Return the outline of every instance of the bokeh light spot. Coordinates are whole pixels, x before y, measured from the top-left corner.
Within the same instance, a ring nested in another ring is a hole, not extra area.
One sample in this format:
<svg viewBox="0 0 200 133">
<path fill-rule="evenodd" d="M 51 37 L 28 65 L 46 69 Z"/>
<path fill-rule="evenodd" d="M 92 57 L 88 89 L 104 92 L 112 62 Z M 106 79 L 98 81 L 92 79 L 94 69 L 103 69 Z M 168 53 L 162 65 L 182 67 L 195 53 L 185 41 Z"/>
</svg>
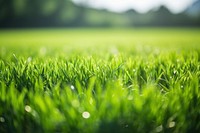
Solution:
<svg viewBox="0 0 200 133">
<path fill-rule="evenodd" d="M 75 87 L 72 85 L 69 87 L 73 90 L 75 90 Z"/>
<path fill-rule="evenodd" d="M 156 128 L 156 132 L 161 132 L 163 130 L 163 126 L 161 125 Z"/>
<path fill-rule="evenodd" d="M 30 112 L 31 112 L 31 107 L 28 105 L 25 106 L 25 111 Z"/>
<path fill-rule="evenodd" d="M 86 119 L 88 119 L 90 117 L 90 113 L 86 111 L 82 113 L 82 117 Z"/>
<path fill-rule="evenodd" d="M 5 122 L 5 119 L 3 117 L 0 117 L 0 122 L 3 122 L 1 123 Z"/>
<path fill-rule="evenodd" d="M 169 128 L 173 128 L 175 126 L 175 122 L 173 121 L 169 123 Z"/>
</svg>

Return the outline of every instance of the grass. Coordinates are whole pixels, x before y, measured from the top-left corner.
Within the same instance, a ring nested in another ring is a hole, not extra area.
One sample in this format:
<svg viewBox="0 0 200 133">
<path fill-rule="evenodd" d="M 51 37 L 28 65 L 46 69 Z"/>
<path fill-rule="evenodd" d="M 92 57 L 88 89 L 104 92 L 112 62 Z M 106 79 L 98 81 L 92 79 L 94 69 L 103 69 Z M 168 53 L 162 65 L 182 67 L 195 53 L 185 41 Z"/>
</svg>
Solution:
<svg viewBox="0 0 200 133">
<path fill-rule="evenodd" d="M 200 29 L 155 29 L 60 29 L 4 30 L 0 30 L 0 120 L 0 133 L 23 132 L 85 132 L 108 133 L 113 132 L 120 133 L 133 132 L 144 133 L 148 132 L 152 133 L 156 132 L 169 133 L 187 133 L 200 131 L 200 95 L 199 91 L 200 75 Z"/>
</svg>

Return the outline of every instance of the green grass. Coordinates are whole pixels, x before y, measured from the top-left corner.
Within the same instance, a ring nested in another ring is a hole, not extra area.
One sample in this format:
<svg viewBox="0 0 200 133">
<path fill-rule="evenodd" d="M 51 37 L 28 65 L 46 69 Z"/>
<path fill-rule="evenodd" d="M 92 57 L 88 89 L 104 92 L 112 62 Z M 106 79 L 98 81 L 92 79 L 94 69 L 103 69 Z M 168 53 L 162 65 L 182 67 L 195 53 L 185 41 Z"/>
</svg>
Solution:
<svg viewBox="0 0 200 133">
<path fill-rule="evenodd" d="M 196 133 L 200 131 L 200 77 L 200 29 L 153 29 L 49 29 L 15 30 L 0 30 L 0 133 L 33 132 L 63 132 L 88 133 L 92 132 L 101 133 L 108 133 L 112 132 L 121 133 L 131 132 L 142 133 L 153 132 L 172 133 Z"/>
</svg>

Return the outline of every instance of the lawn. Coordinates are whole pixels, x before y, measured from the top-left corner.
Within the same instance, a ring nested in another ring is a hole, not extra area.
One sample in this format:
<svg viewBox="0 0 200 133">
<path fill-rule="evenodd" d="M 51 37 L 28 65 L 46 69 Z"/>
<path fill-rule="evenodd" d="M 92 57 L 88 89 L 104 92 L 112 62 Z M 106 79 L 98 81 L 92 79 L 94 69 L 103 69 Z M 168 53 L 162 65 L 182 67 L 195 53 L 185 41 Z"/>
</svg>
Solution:
<svg viewBox="0 0 200 133">
<path fill-rule="evenodd" d="M 19 133 L 23 132 L 30 133 L 35 132 L 48 133 L 52 132 L 77 133 L 127 133 L 131 132 L 140 133 L 196 133 L 200 131 L 200 58 L 200 29 L 184 28 L 138 28 L 133 29 L 14 29 L 0 30 L 0 133 Z"/>
</svg>

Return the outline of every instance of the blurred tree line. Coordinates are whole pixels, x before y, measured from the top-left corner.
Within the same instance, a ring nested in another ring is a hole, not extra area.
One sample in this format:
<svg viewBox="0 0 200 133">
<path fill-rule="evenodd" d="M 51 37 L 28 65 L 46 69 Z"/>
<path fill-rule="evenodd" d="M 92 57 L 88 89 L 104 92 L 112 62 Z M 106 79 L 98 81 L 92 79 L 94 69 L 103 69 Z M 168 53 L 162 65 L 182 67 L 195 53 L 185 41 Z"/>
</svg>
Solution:
<svg viewBox="0 0 200 133">
<path fill-rule="evenodd" d="M 200 15 L 194 17 L 187 14 L 188 13 L 172 14 L 166 7 L 162 6 L 156 10 L 152 10 L 144 14 L 140 14 L 133 10 L 128 11 L 123 13 L 115 13 L 104 10 L 100 10 L 94 9 L 87 7 L 87 4 L 82 3 L 81 5 L 76 5 L 70 0 L 0 0 L 0 28 L 11 27 L 77 27 L 81 26 L 92 27 L 99 27 L 128 26 L 172 26 L 200 26 Z"/>
</svg>

